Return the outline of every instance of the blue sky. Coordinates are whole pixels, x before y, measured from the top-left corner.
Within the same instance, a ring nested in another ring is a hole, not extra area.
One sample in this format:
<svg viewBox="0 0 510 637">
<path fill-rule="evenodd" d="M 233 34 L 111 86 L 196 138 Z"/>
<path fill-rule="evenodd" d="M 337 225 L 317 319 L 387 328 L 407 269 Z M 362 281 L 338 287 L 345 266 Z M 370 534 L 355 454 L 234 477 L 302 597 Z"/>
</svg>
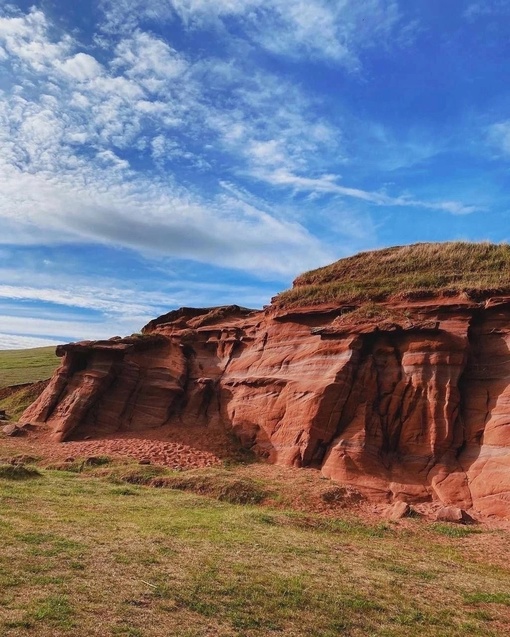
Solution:
<svg viewBox="0 0 510 637">
<path fill-rule="evenodd" d="M 0 349 L 133 333 L 151 318 L 181 305 L 204 306 L 234 303 L 260 308 L 299 273 L 362 250 L 422 241 L 469 240 L 509 241 L 510 149 L 510 0 L 88 0 L 0 1 Z"/>
</svg>

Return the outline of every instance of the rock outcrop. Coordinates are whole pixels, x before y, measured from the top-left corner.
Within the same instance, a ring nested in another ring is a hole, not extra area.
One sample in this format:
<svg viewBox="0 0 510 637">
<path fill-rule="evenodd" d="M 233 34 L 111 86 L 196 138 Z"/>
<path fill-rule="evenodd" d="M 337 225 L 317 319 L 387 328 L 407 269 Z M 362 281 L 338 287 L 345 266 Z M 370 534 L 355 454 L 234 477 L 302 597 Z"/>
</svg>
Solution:
<svg viewBox="0 0 510 637">
<path fill-rule="evenodd" d="M 231 430 L 245 446 L 270 462 L 301 467 L 319 467 L 327 478 L 355 486 L 374 499 L 391 503 L 432 501 L 481 514 L 510 517 L 510 297 L 492 290 L 470 294 L 455 289 L 390 296 L 372 301 L 322 302 L 307 306 L 275 302 L 260 312 L 234 306 L 209 309 L 182 308 L 151 321 L 139 336 L 65 345 L 56 350 L 64 361 L 39 399 L 24 414 L 20 422 L 47 423 L 56 442 L 129 430 L 138 431 L 167 424 Z"/>
</svg>

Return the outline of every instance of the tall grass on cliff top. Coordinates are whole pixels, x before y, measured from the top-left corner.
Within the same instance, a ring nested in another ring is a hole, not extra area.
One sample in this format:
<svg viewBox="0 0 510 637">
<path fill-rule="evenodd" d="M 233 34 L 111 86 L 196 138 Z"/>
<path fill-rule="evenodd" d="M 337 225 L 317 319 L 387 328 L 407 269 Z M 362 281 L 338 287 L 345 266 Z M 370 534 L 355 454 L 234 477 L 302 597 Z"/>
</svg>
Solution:
<svg viewBox="0 0 510 637">
<path fill-rule="evenodd" d="M 48 379 L 59 364 L 60 360 L 55 353 L 55 346 L 46 347 L 20 350 L 0 350 L 0 388 L 19 384 L 30 383 Z"/>
<path fill-rule="evenodd" d="M 332 264 L 300 275 L 294 282 L 293 288 L 282 293 L 274 298 L 274 306 L 279 307 L 307 306 L 328 303 L 346 303 L 370 301 L 381 301 L 394 297 L 416 297 L 432 294 L 450 294 L 465 293 L 476 298 L 497 294 L 510 294 L 510 244 L 450 242 L 446 243 L 425 243 L 361 253 L 338 261 Z"/>
</svg>

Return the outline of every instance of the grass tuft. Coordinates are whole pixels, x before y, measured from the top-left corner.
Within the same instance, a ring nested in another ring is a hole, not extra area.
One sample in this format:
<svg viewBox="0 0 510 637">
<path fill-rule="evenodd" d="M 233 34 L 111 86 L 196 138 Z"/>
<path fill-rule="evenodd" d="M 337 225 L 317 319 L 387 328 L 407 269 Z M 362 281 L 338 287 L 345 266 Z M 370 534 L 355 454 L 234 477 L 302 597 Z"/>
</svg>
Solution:
<svg viewBox="0 0 510 637">
<path fill-rule="evenodd" d="M 0 479 L 15 480 L 22 480 L 34 478 L 38 478 L 42 476 L 41 472 L 36 468 L 29 465 L 19 464 L 2 464 L 0 466 Z"/>
<path fill-rule="evenodd" d="M 45 469 L 52 471 L 62 471 L 72 473 L 78 473 L 105 478 L 118 485 L 125 483 L 134 487 L 119 487 L 112 492 L 118 495 L 139 495 L 135 487 L 143 486 L 184 491 L 211 497 L 220 501 L 235 504 L 247 505 L 261 503 L 267 496 L 269 492 L 255 480 L 247 477 L 237 477 L 232 470 L 224 469 L 218 470 L 177 472 L 158 465 L 135 465 L 115 462 L 107 456 L 96 456 L 84 460 L 78 458 L 70 462 L 54 462 L 46 465 Z"/>
<path fill-rule="evenodd" d="M 42 623 L 46 623 L 64 628 L 71 628 L 73 625 L 72 619 L 73 615 L 73 610 L 66 595 L 51 595 L 35 604 L 35 609 L 28 614 L 28 619 Z"/>
<path fill-rule="evenodd" d="M 481 533 L 481 531 L 474 527 L 461 525 L 453 523 L 435 523 L 430 526 L 435 532 L 441 535 L 452 538 L 463 538 L 474 534 Z"/>
<path fill-rule="evenodd" d="M 216 472 L 218 473 L 204 474 L 169 475 L 153 479 L 148 483 L 152 486 L 162 487 L 191 492 L 201 495 L 207 495 L 231 504 L 259 504 L 268 494 L 254 480 L 247 478 L 236 478 L 226 473 Z"/>
<path fill-rule="evenodd" d="M 470 593 L 464 594 L 464 602 L 468 604 L 499 604 L 507 606 L 510 606 L 510 593 L 489 593 L 481 591 L 480 592 Z"/>
</svg>

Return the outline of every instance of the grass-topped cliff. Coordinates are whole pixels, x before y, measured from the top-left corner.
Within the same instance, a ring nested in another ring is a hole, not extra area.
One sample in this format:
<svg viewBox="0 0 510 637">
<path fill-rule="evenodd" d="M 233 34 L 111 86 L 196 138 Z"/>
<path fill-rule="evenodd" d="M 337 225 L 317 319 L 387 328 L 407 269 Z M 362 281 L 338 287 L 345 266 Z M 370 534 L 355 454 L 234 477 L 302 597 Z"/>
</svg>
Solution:
<svg viewBox="0 0 510 637">
<path fill-rule="evenodd" d="M 342 304 L 369 301 L 382 301 L 387 299 L 426 296 L 433 294 L 446 295 L 465 293 L 476 298 L 500 294 L 510 294 L 510 244 L 449 242 L 445 243 L 424 243 L 360 253 L 321 268 L 307 272 L 297 277 L 292 288 L 278 295 L 273 301 L 273 305 L 280 308 L 324 304 Z"/>
</svg>

